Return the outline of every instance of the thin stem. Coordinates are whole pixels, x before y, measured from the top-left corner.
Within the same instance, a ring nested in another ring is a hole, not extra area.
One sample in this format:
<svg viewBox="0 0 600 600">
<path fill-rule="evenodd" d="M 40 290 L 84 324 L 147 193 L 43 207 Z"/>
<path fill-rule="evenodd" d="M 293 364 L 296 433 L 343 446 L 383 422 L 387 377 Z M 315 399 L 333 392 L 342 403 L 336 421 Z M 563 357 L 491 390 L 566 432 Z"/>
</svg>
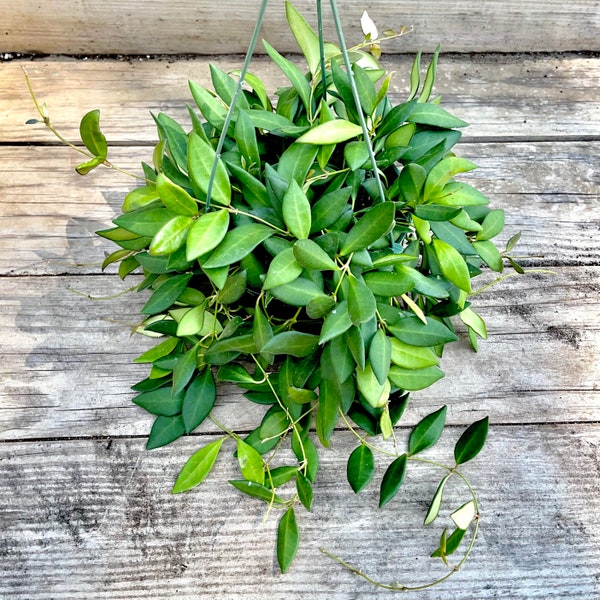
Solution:
<svg viewBox="0 0 600 600">
<path fill-rule="evenodd" d="M 323 101 L 327 102 L 327 87 L 325 69 L 326 64 L 325 61 L 324 36 L 323 29 L 322 0 L 317 0 L 317 9 L 318 29 L 320 60 L 321 80 Z"/>
<path fill-rule="evenodd" d="M 380 582 L 366 574 L 356 567 L 352 565 L 326 549 L 320 548 L 321 552 L 335 561 L 351 572 L 361 577 L 375 586 L 384 589 L 392 591 L 419 591 L 431 588 L 443 582 L 459 571 L 468 558 L 474 546 L 478 534 L 479 526 L 479 507 L 474 489 L 463 474 L 457 470 L 457 465 L 450 467 L 434 461 L 417 457 L 408 457 L 409 460 L 430 464 L 448 471 L 452 474 L 456 475 L 463 481 L 470 493 L 475 506 L 475 523 L 472 537 L 463 557 L 456 565 L 452 566 L 445 562 L 446 566 L 450 569 L 445 575 L 431 582 L 425 584 L 412 586 L 404 585 L 399 583 L 387 584 Z"/>
<path fill-rule="evenodd" d="M 363 134 L 373 168 L 380 201 L 382 202 L 386 201 L 385 194 L 381 180 L 368 129 L 361 107 L 360 99 L 354 76 L 348 51 L 346 47 L 345 41 L 340 18 L 337 6 L 336 0 L 330 0 L 331 7 L 338 37 L 351 88 Z"/>
<path fill-rule="evenodd" d="M 245 78 L 260 31 L 267 6 L 269 0 L 262 0 L 261 5 L 253 33 L 234 94 L 232 98 L 218 142 L 209 180 L 207 189 L 206 212 L 208 212 L 210 208 L 212 190 L 216 175 L 218 165 L 228 129 L 233 117 L 235 107 L 244 82 Z"/>
<path fill-rule="evenodd" d="M 491 288 L 493 286 L 511 277 L 524 274 L 539 273 L 541 274 L 556 275 L 555 271 L 544 269 L 525 269 L 522 274 L 517 272 L 511 272 L 505 275 L 498 277 L 488 284 L 470 293 L 468 297 L 472 297 L 480 294 Z"/>
</svg>

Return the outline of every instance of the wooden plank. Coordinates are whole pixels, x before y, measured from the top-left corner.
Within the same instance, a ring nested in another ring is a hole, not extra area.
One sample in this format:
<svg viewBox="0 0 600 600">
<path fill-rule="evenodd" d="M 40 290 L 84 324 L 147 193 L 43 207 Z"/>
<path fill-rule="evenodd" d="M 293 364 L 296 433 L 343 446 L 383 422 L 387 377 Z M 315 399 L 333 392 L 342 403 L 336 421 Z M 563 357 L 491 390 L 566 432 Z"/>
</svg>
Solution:
<svg viewBox="0 0 600 600">
<path fill-rule="evenodd" d="M 147 366 L 131 364 L 136 356 L 157 342 L 140 336 L 130 337 L 131 328 L 147 295 L 122 296 L 109 302 L 91 301 L 70 291 L 74 289 L 95 296 L 109 295 L 126 288 L 115 276 L 0 278 L 0 355 L 2 359 L 0 386 L 0 440 L 79 436 L 147 435 L 153 418 L 131 403 L 129 387 L 147 375 Z M 407 418 L 411 423 L 445 403 L 449 405 L 449 422 L 462 424 L 488 413 L 495 423 L 600 421 L 600 392 L 598 388 L 600 329 L 600 267 L 582 268 L 557 268 L 556 275 L 513 277 L 474 299 L 474 306 L 488 323 L 490 338 L 480 344 L 479 354 L 472 353 L 465 338 L 447 348 L 441 364 L 447 376 L 429 389 L 413 394 L 413 410 Z M 249 431 L 258 425 L 266 408 L 248 403 L 234 386 L 219 387 L 217 418 L 234 429 Z M 215 430 L 208 422 L 200 431 Z"/>
<path fill-rule="evenodd" d="M 124 5 L 117 0 L 96 3 L 89 0 L 50 0 L 42 4 L 33 0 L 23 0 L 14 4 L 4 4 L 0 14 L 2 26 L 2 49 L 7 52 L 78 54 L 188 54 L 232 54 L 246 51 L 260 4 L 258 0 L 241 3 L 231 0 L 225 0 L 217 6 L 208 1 L 174 0 L 168 4 L 157 0 L 133 0 Z M 369 13 L 381 30 L 388 28 L 414 27 L 414 34 L 390 43 L 391 52 L 411 52 L 417 49 L 432 50 L 439 43 L 448 50 L 457 52 L 598 50 L 600 35 L 599 5 L 596 1 L 577 0 L 567 3 L 556 0 L 544 0 L 533 3 L 526 0 L 490 0 L 478 6 L 466 1 L 405 0 L 399 12 L 397 3 L 388 0 L 368 4 Z M 284 19 L 284 4 L 280 2 L 270 4 L 261 34 L 282 51 L 294 51 L 296 47 Z M 352 44 L 363 40 L 358 22 L 366 4 L 357 0 L 347 0 L 341 10 L 346 37 Z M 316 11 L 314 1 L 296 0 L 295 5 L 315 27 Z M 325 15 L 327 39 L 337 40 L 328 8 Z"/>
<path fill-rule="evenodd" d="M 80 159 L 78 154 L 62 147 L 9 147 L 0 147 L 0 161 L 4 174 L 0 181 L 0 216 L 2 220 L 0 242 L 0 274 L 71 274 L 98 273 L 104 252 L 114 251 L 114 245 L 95 236 L 93 232 L 108 226 L 118 212 L 124 195 L 136 185 L 128 177 L 98 170 L 85 177 L 77 176 L 73 170 Z M 600 183 L 591 165 L 600 151 L 600 142 L 543 143 L 485 143 L 461 144 L 457 152 L 474 161 L 480 168 L 463 179 L 471 181 L 490 197 L 493 205 L 506 211 L 508 224 L 499 240 L 501 244 L 518 231 L 524 233 L 515 253 L 539 264 L 596 265 L 600 254 Z M 111 151 L 112 160 L 121 167 L 140 173 L 139 162 L 151 159 L 151 147 L 115 147 Z"/>
<path fill-rule="evenodd" d="M 426 556 L 435 548 L 448 514 L 443 510 L 439 521 L 426 530 L 420 525 L 441 472 L 413 464 L 396 500 L 377 511 L 378 482 L 389 459 L 377 460 L 377 478 L 358 496 L 342 481 L 347 453 L 357 444 L 351 434 L 340 434 L 333 449 L 320 451 L 321 469 L 315 488 L 315 503 L 312 513 L 297 509 L 302 544 L 292 568 L 284 577 L 277 572 L 274 549 L 277 509 L 262 525 L 265 505 L 240 495 L 225 483 L 237 475 L 228 441 L 211 475 L 197 491 L 171 496 L 169 488 L 187 456 L 212 438 L 186 440 L 148 454 L 139 440 L 99 440 L 1 444 L 0 475 L 4 487 L 0 508 L 2 568 L 0 595 L 15 600 L 139 599 L 176 596 L 184 600 L 198 599 L 249 600 L 300 598 L 307 600 L 347 600 L 360 597 L 382 599 L 391 597 L 341 568 L 318 551 L 322 546 L 384 581 L 422 582 L 439 571 Z M 598 454 L 600 427 L 596 425 L 493 427 L 485 452 L 463 468 L 478 492 L 482 513 L 480 536 L 471 557 L 459 572 L 441 586 L 417 594 L 420 599 L 433 600 L 447 595 L 458 600 L 509 598 L 517 600 L 564 597 L 593 600 L 599 596 L 598 567 L 600 563 L 600 496 L 598 492 Z M 459 431 L 450 430 L 427 456 L 441 460 L 449 458 Z M 443 506 L 454 507 L 466 500 L 464 489 L 448 485 Z"/>
<path fill-rule="evenodd" d="M 36 115 L 25 85 L 21 66 L 26 66 L 39 99 L 48 104 L 53 122 L 68 139 L 78 139 L 78 123 L 85 112 L 97 108 L 101 110 L 103 127 L 111 143 L 154 142 L 157 133 L 148 112 L 165 112 L 184 123 L 189 123 L 185 102 L 193 102 L 187 86 L 188 78 L 210 87 L 209 62 L 214 62 L 225 70 L 240 69 L 242 61 L 240 57 L 225 56 L 190 60 L 100 60 L 82 61 L 68 60 L 14 61 L 0 64 L 0 143 L 54 141 L 53 136 L 42 126 L 25 125 L 26 121 Z M 600 115 L 596 100 L 596 91 L 600 86 L 600 59 L 569 55 L 555 57 L 528 55 L 492 55 L 465 56 L 443 55 L 439 62 L 436 92 L 443 96 L 444 106 L 471 124 L 464 132 L 466 140 L 485 137 L 507 139 L 571 136 L 580 139 L 586 136 L 600 136 Z M 390 90 L 395 103 L 406 98 L 412 57 L 384 55 L 382 63 L 387 69 L 396 73 Z M 271 95 L 286 82 L 279 70 L 264 58 L 254 58 L 251 69 L 264 80 Z M 296 56 L 295 62 L 305 68 Z"/>
</svg>

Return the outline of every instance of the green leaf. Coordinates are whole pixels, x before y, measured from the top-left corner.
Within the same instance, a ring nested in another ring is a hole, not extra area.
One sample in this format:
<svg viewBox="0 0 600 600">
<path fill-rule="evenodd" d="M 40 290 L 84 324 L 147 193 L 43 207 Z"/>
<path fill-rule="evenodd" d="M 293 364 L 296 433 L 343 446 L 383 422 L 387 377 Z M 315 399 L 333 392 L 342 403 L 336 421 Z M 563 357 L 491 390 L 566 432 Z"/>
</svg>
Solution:
<svg viewBox="0 0 600 600">
<path fill-rule="evenodd" d="M 308 238 L 310 232 L 311 222 L 311 209 L 310 204 L 306 195 L 298 184 L 295 179 L 292 179 L 288 188 L 283 198 L 282 208 L 283 218 L 285 223 L 292 235 L 298 239 L 303 239 Z"/>
<path fill-rule="evenodd" d="M 411 67 L 410 86 L 409 99 L 413 99 L 416 95 L 420 86 L 420 66 L 421 52 L 418 52 L 413 62 L 412 69 Z"/>
<path fill-rule="evenodd" d="M 419 102 L 427 102 L 431 94 L 436 75 L 436 70 L 440 48 L 439 44 L 435 51 L 432 59 L 428 67 L 425 80 L 423 86 L 421 93 L 419 97 Z"/>
<path fill-rule="evenodd" d="M 374 474 L 375 467 L 373 453 L 368 446 L 361 444 L 350 454 L 347 465 L 347 478 L 350 485 L 355 493 L 359 493 L 371 480 Z"/>
<path fill-rule="evenodd" d="M 306 509 L 306 510 L 311 511 L 313 502 L 313 491 L 312 486 L 310 480 L 299 471 L 297 471 L 296 476 L 296 487 L 300 501 Z"/>
<path fill-rule="evenodd" d="M 214 466 L 215 462 L 225 438 L 221 438 L 196 451 L 187 461 L 179 474 L 172 490 L 173 494 L 186 491 L 200 484 L 208 475 Z"/>
<path fill-rule="evenodd" d="M 270 263 L 262 288 L 266 290 L 292 282 L 301 274 L 302 268 L 297 262 L 292 248 L 290 247 L 277 254 Z"/>
<path fill-rule="evenodd" d="M 446 546 L 444 556 L 449 556 L 455 552 L 458 548 L 465 535 L 466 531 L 461 529 L 457 528 L 451 535 L 447 537 L 446 542 Z M 441 547 L 440 547 L 430 555 L 432 557 L 442 557 Z"/>
<path fill-rule="evenodd" d="M 171 277 L 160 286 L 152 295 L 141 310 L 141 314 L 156 314 L 166 310 L 176 301 L 187 286 L 192 276 L 191 274 L 181 274 Z"/>
<path fill-rule="evenodd" d="M 262 441 L 273 438 L 278 438 L 290 428 L 289 420 L 286 414 L 279 406 L 275 406 L 272 411 L 270 410 L 265 416 L 259 430 L 259 436 Z"/>
<path fill-rule="evenodd" d="M 425 125 L 448 129 L 466 127 L 468 123 L 452 115 L 444 109 L 435 104 L 429 103 L 421 103 L 416 105 L 407 118 L 407 121 Z"/>
<path fill-rule="evenodd" d="M 390 389 L 390 383 L 387 379 L 382 385 L 378 380 L 369 362 L 367 362 L 364 369 L 357 368 L 356 373 L 356 381 L 359 390 L 369 405 L 374 408 L 380 408 L 384 406 L 389 399 Z"/>
<path fill-rule="evenodd" d="M 249 254 L 262 242 L 271 236 L 276 232 L 273 229 L 265 225 L 258 223 L 250 223 L 252 224 L 241 225 L 227 232 L 223 240 L 216 248 L 210 257 L 202 266 L 209 269 L 227 266 L 239 261 Z"/>
<path fill-rule="evenodd" d="M 205 312 L 206 312 L 207 303 L 206 301 L 186 312 L 177 325 L 176 335 L 179 337 L 192 336 L 198 334 L 203 329 Z"/>
<path fill-rule="evenodd" d="M 263 459 L 259 452 L 251 446 L 238 438 L 237 443 L 237 453 L 239 466 L 242 474 L 245 480 L 256 483 L 260 485 L 264 485 L 265 477 Z"/>
<path fill-rule="evenodd" d="M 376 301 L 374 295 L 365 283 L 353 277 L 348 277 L 348 292 L 347 296 L 348 310 L 352 323 L 355 325 L 369 321 L 375 316 L 376 310 Z"/>
<path fill-rule="evenodd" d="M 351 171 L 355 171 L 363 166 L 369 159 L 369 151 L 364 141 L 357 141 L 353 142 L 350 142 L 344 146 L 344 158 Z"/>
<path fill-rule="evenodd" d="M 400 296 L 411 290 L 415 284 L 405 275 L 397 273 L 385 271 L 373 271 L 365 274 L 364 279 L 365 283 L 372 293 L 377 296 L 388 297 L 393 297 Z"/>
<path fill-rule="evenodd" d="M 398 339 L 406 344 L 421 347 L 429 347 L 441 345 L 457 340 L 457 336 L 441 322 L 431 318 L 427 318 L 427 324 L 423 323 L 418 317 L 414 316 L 402 318 L 396 323 L 388 327 L 389 331 Z"/>
<path fill-rule="evenodd" d="M 468 266 L 464 258 L 454 247 L 440 239 L 433 239 L 432 244 L 443 275 L 452 283 L 460 289 L 468 293 L 471 293 L 471 278 Z"/>
<path fill-rule="evenodd" d="M 439 439 L 442 433 L 446 418 L 447 406 L 443 407 L 427 416 L 418 423 L 412 431 L 409 437 L 409 443 L 408 445 L 409 455 L 413 455 L 423 451 L 433 446 Z"/>
<path fill-rule="evenodd" d="M 206 196 L 208 189 L 209 180 L 216 154 L 212 146 L 192 131 L 189 137 L 188 158 L 188 167 L 190 178 L 195 187 L 199 190 Z M 228 174 L 224 164 L 219 157 L 217 163 L 216 175 L 212 189 L 212 200 L 222 205 L 229 205 L 231 201 L 231 187 Z"/>
<path fill-rule="evenodd" d="M 243 493 L 249 496 L 260 499 L 268 503 L 284 504 L 284 501 L 270 488 L 251 481 L 241 480 L 229 480 L 230 484 Z"/>
<path fill-rule="evenodd" d="M 412 100 L 394 107 L 385 115 L 377 129 L 377 137 L 380 138 L 389 134 L 395 131 L 407 121 L 408 117 L 416 106 L 417 100 Z"/>
<path fill-rule="evenodd" d="M 437 366 L 430 366 L 422 368 L 404 368 L 397 366 L 392 366 L 389 372 L 389 379 L 395 386 L 407 391 L 415 391 L 424 389 L 432 385 L 444 376 L 444 372 Z"/>
<path fill-rule="evenodd" d="M 294 511 L 293 507 L 289 507 L 281 518 L 278 525 L 277 540 L 277 557 L 279 566 L 282 573 L 286 572 L 292 563 L 298 549 L 300 539 Z"/>
<path fill-rule="evenodd" d="M 232 102 L 233 98 L 238 83 L 233 78 L 220 68 L 213 64 L 209 64 L 211 75 L 211 79 L 215 91 L 228 107 Z M 250 109 L 245 96 L 242 92 L 237 99 L 237 107 L 243 109 Z"/>
<path fill-rule="evenodd" d="M 318 287 L 312 280 L 303 277 L 299 277 L 289 283 L 275 287 L 270 290 L 273 295 L 278 299 L 292 306 L 305 306 L 314 299 L 318 297 L 324 296 L 323 290 Z"/>
<path fill-rule="evenodd" d="M 474 250 L 485 263 L 493 270 L 497 272 L 503 272 L 503 262 L 501 254 L 493 242 L 488 240 L 484 240 L 482 241 L 474 241 L 472 244 Z"/>
<path fill-rule="evenodd" d="M 467 172 L 476 168 L 476 165 L 466 159 L 454 156 L 450 156 L 442 160 L 433 167 L 427 176 L 424 191 L 424 200 L 426 201 L 431 197 L 436 197 L 441 193 L 448 181 L 458 173 Z"/>
<path fill-rule="evenodd" d="M 166 208 L 179 215 L 194 216 L 198 215 L 198 206 L 196 200 L 190 196 L 186 190 L 174 183 L 163 173 L 159 173 L 156 180 L 156 190 L 161 200 Z"/>
<path fill-rule="evenodd" d="M 146 450 L 154 449 L 166 445 L 177 439 L 185 433 L 185 429 L 181 415 L 169 416 L 161 416 L 156 417 L 147 441 Z"/>
<path fill-rule="evenodd" d="M 181 171 L 186 172 L 188 138 L 184 130 L 175 120 L 163 113 L 159 113 L 157 116 L 153 116 L 160 134 L 166 139 L 168 147 L 169 155 L 175 164 Z"/>
<path fill-rule="evenodd" d="M 406 369 L 420 369 L 438 365 L 439 361 L 438 357 L 432 349 L 428 347 L 419 347 L 412 345 L 406 344 L 395 338 L 391 338 L 391 361 L 393 364 Z"/>
<path fill-rule="evenodd" d="M 407 462 L 407 454 L 402 454 L 391 463 L 386 470 L 382 479 L 380 487 L 380 494 L 379 507 L 381 508 L 390 501 L 391 501 L 398 491 L 403 481 L 405 475 Z"/>
<path fill-rule="evenodd" d="M 349 232 L 340 251 L 340 255 L 344 256 L 349 254 L 366 248 L 390 231 L 395 222 L 395 206 L 393 202 L 382 202 L 369 209 L 364 215 L 352 228 Z"/>
<path fill-rule="evenodd" d="M 309 355 L 316 347 L 318 343 L 318 336 L 306 333 L 294 331 L 286 331 L 275 335 L 263 346 L 262 351 L 274 354 L 284 354 L 299 357 L 303 357 Z"/>
<path fill-rule="evenodd" d="M 314 75 L 318 71 L 320 64 L 320 54 L 319 39 L 315 33 L 295 7 L 288 1 L 286 1 L 286 17 L 290 28 L 300 48 L 306 59 L 310 72 Z"/>
<path fill-rule="evenodd" d="M 195 102 L 202 114 L 210 125 L 220 132 L 223 128 L 226 117 L 227 111 L 221 102 L 210 92 L 193 81 L 189 81 L 189 87 Z"/>
<path fill-rule="evenodd" d="M 270 470 L 270 480 L 267 476 L 267 482 L 275 488 L 279 487 L 290 481 L 295 478 L 295 476 L 298 471 L 298 466 L 281 466 Z"/>
<path fill-rule="evenodd" d="M 319 340 L 319 344 L 324 344 L 328 341 L 336 337 L 341 335 L 349 329 L 352 325 L 352 321 L 348 313 L 348 308 L 347 301 L 342 301 L 336 306 L 326 318 L 323 324 Z"/>
<path fill-rule="evenodd" d="M 106 159 L 108 151 L 108 147 L 106 139 L 102 133 L 99 126 L 100 112 L 97 108 L 85 114 L 80 123 L 80 136 L 86 148 L 97 158 L 102 162 Z"/>
<path fill-rule="evenodd" d="M 329 441 L 337 423 L 338 417 L 338 409 L 341 399 L 338 393 L 335 384 L 328 379 L 322 379 L 319 386 L 319 403 L 316 418 L 316 430 L 320 441 L 325 447 L 329 447 Z"/>
<path fill-rule="evenodd" d="M 346 208 L 352 191 L 350 187 L 345 187 L 323 195 L 313 206 L 311 214 L 312 225 L 311 226 L 311 234 L 331 226 L 338 220 Z"/>
<path fill-rule="evenodd" d="M 173 395 L 171 386 L 166 386 L 155 390 L 145 392 L 135 397 L 132 402 L 144 409 L 151 414 L 167 416 L 173 416 L 178 414 L 182 411 L 183 394 Z"/>
<path fill-rule="evenodd" d="M 339 268 L 326 252 L 316 243 L 310 239 L 299 239 L 294 243 L 293 250 L 293 255 L 300 266 L 310 271 L 314 270 L 323 271 L 331 270 L 332 271 L 339 270 Z"/>
<path fill-rule="evenodd" d="M 390 338 L 388 338 L 383 330 L 378 328 L 370 343 L 368 357 L 369 355 L 369 362 L 376 377 L 379 383 L 383 385 L 387 378 L 390 370 L 391 350 L 391 345 Z"/>
<path fill-rule="evenodd" d="M 165 340 L 142 354 L 133 361 L 135 363 L 151 363 L 161 358 L 170 354 L 177 346 L 180 341 L 176 338 L 172 337 Z"/>
<path fill-rule="evenodd" d="M 322 295 L 311 299 L 306 306 L 306 313 L 310 319 L 320 319 L 329 314 L 335 306 L 335 300 L 330 296 Z"/>
<path fill-rule="evenodd" d="M 263 44 L 268 54 L 290 81 L 301 99 L 308 114 L 311 112 L 311 89 L 309 84 L 304 75 L 296 65 L 282 56 L 277 50 L 270 45 L 267 41 L 263 40 Z"/>
<path fill-rule="evenodd" d="M 421 219 L 429 221 L 444 221 L 453 220 L 454 224 L 454 218 L 460 215 L 462 211 L 461 207 L 433 204 L 422 204 L 415 207 L 415 215 Z"/>
<path fill-rule="evenodd" d="M 472 459 L 479 454 L 485 443 L 488 433 L 489 419 L 486 417 L 481 420 L 475 422 L 468 427 L 463 433 L 457 442 L 454 451 L 455 460 L 457 465 L 462 464 Z"/>
<path fill-rule="evenodd" d="M 362 127 L 344 119 L 336 119 L 334 120 L 325 122 L 314 126 L 297 139 L 297 143 L 320 145 L 325 145 L 334 144 L 346 141 L 362 134 Z"/>
<path fill-rule="evenodd" d="M 185 427 L 187 434 L 191 432 L 203 422 L 210 413 L 216 401 L 216 388 L 210 368 L 205 368 L 201 373 L 196 376 L 186 391 L 183 403 L 182 412 Z"/>
<path fill-rule="evenodd" d="M 368 116 L 372 116 L 376 107 L 377 92 L 373 83 L 365 70 L 355 63 L 354 62 L 352 69 L 355 82 L 363 111 Z"/>
<path fill-rule="evenodd" d="M 83 162 L 76 166 L 76 172 L 81 175 L 86 175 L 94 169 L 101 165 L 105 163 L 105 159 L 101 157 L 95 157 L 87 161 Z"/>
<path fill-rule="evenodd" d="M 486 216 L 481 224 L 483 229 L 477 233 L 477 240 L 488 240 L 498 235 L 503 230 L 505 223 L 505 215 L 504 211 L 499 209 L 500 210 L 491 210 Z"/>
<path fill-rule="evenodd" d="M 413 123 L 406 123 L 387 136 L 385 140 L 385 149 L 404 148 L 408 147 L 416 129 L 416 125 Z"/>
<path fill-rule="evenodd" d="M 293 179 L 299 186 L 303 186 L 308 173 L 313 166 L 315 159 L 319 149 L 315 146 L 295 142 L 288 147 L 279 158 L 277 166 L 277 173 L 286 184 L 291 183 Z"/>
<path fill-rule="evenodd" d="M 173 253 L 185 244 L 188 232 L 193 222 L 193 218 L 186 216 L 178 215 L 166 223 L 155 235 L 150 245 L 149 252 L 154 255 L 169 255 Z"/>
<path fill-rule="evenodd" d="M 243 110 L 238 110 L 235 127 L 235 139 L 239 149 L 247 162 L 247 168 L 254 170 L 259 170 L 261 163 L 260 155 L 255 128 L 247 112 Z"/>
<path fill-rule="evenodd" d="M 449 478 L 451 474 L 447 474 L 441 481 L 438 487 L 430 504 L 428 511 L 424 520 L 424 525 L 428 525 L 432 523 L 438 516 L 442 501 L 443 497 L 443 492 L 445 485 Z"/>
<path fill-rule="evenodd" d="M 173 373 L 173 394 L 176 395 L 183 391 L 191 379 L 196 369 L 197 362 L 198 346 L 196 345 L 178 358 Z"/>
<path fill-rule="evenodd" d="M 226 235 L 229 225 L 230 216 L 226 209 L 222 209 L 215 212 L 205 213 L 195 220 L 188 233 L 186 251 L 186 256 L 189 262 L 209 252 L 218 246 Z"/>
<path fill-rule="evenodd" d="M 478 335 L 483 339 L 487 339 L 487 328 L 485 322 L 481 316 L 469 307 L 460 312 L 460 317 L 463 322 Z"/>
<path fill-rule="evenodd" d="M 154 237 L 166 223 L 177 215 L 165 208 L 159 208 L 155 206 L 150 207 L 138 209 L 121 215 L 112 221 L 114 224 L 128 231 L 140 236 L 149 237 Z"/>
</svg>

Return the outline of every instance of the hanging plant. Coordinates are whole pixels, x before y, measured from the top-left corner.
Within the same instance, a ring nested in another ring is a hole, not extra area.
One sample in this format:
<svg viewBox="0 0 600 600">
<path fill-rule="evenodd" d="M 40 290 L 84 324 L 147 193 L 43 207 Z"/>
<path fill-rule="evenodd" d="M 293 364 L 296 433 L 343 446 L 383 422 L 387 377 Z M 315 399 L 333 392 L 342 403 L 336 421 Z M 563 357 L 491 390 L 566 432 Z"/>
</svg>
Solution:
<svg viewBox="0 0 600 600">
<path fill-rule="evenodd" d="M 151 165 L 143 163 L 143 184 L 125 196 L 121 213 L 100 235 L 120 247 L 104 259 L 103 269 L 117 262 L 119 275 L 144 274 L 137 289 L 147 295 L 138 332 L 160 338 L 160 342 L 134 361 L 150 365 L 149 376 L 133 386 L 133 402 L 156 417 L 147 441 L 148 450 L 160 447 L 194 431 L 209 418 L 224 434 L 188 458 L 174 484 L 173 493 L 187 492 L 205 481 L 220 453 L 234 451 L 241 475 L 228 484 L 280 511 L 276 555 L 282 572 L 290 567 L 300 541 L 295 512 L 301 506 L 311 511 L 319 464 L 319 446 L 327 448 L 339 425 L 353 432 L 357 444 L 347 460 L 347 480 L 356 494 L 373 482 L 375 452 L 383 452 L 388 464 L 380 483 L 379 507 L 389 504 L 398 493 L 407 470 L 420 461 L 439 466 L 445 473 L 423 519 L 426 526 L 437 520 L 445 484 L 453 477 L 465 484 L 466 502 L 452 513 L 431 556 L 448 565 L 447 575 L 423 587 L 379 583 L 325 550 L 328 555 L 376 585 L 396 590 L 419 589 L 448 578 L 464 563 L 474 544 L 479 524 L 478 498 L 459 467 L 479 454 L 487 435 L 487 417 L 470 425 L 456 443 L 453 460 L 447 465 L 424 459 L 420 454 L 436 444 L 445 426 L 446 406 L 427 416 L 411 430 L 406 450 L 399 449 L 394 433 L 412 391 L 427 388 L 444 376 L 439 364 L 445 345 L 457 339 L 452 318 L 463 321 L 474 349 L 487 334 L 484 321 L 471 306 L 472 280 L 485 268 L 501 273 L 505 257 L 517 271 L 523 271 L 508 255 L 518 236 L 501 253 L 492 240 L 504 229 L 504 211 L 489 208 L 486 196 L 456 177 L 476 167 L 452 152 L 466 123 L 440 107 L 440 98 L 431 98 L 438 58 L 437 50 L 421 83 L 419 54 L 413 63 L 407 100 L 393 107 L 387 92 L 392 76 L 377 63 L 381 39 L 366 12 L 361 22 L 366 39 L 347 50 L 335 1 L 331 1 L 340 45 L 323 41 L 320 2 L 318 35 L 290 3 L 286 3 L 287 21 L 309 68 L 306 73 L 264 41 L 265 50 L 290 83 L 277 91 L 275 106 L 262 81 L 248 70 L 267 2 L 263 1 L 250 49 L 240 73 L 227 73 L 211 64 L 212 90 L 189 82 L 196 107 L 189 107 L 190 131 L 165 114 L 154 115 L 159 137 Z M 233 382 L 245 391 L 245 399 L 266 408 L 260 425 L 244 438 L 234 432 L 236 423 L 222 425 L 211 415 L 219 382 Z M 99 111 L 92 111 L 81 120 L 81 136 L 88 158 L 76 169 L 82 174 L 108 162 L 108 144 L 99 127 Z M 33 97 L 45 124 L 59 137 L 47 114 Z M 296 462 L 279 458 L 283 447 L 290 447 Z M 450 556 L 463 547 L 463 559 L 450 565 Z M 383 39 L 401 34 L 385 32 Z"/>
</svg>

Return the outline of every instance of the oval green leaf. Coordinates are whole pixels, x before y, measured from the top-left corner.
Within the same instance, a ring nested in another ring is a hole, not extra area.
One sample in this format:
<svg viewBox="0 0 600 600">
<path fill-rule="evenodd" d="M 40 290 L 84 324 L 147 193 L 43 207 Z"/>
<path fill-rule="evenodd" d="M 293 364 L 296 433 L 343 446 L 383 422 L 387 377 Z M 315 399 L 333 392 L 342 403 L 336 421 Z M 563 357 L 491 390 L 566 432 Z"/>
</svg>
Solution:
<svg viewBox="0 0 600 600">
<path fill-rule="evenodd" d="M 256 248 L 256 246 L 271 236 L 276 232 L 273 229 L 265 225 L 258 223 L 253 223 L 239 226 L 233 229 L 226 234 L 223 240 L 216 248 L 208 260 L 201 266 L 211 269 L 230 265 L 241 260 Z"/>
<path fill-rule="evenodd" d="M 326 145 L 339 143 L 358 136 L 362 134 L 362 127 L 344 119 L 335 119 L 315 126 L 298 138 L 297 142 L 301 143 L 317 145 Z"/>
<path fill-rule="evenodd" d="M 339 254 L 343 256 L 366 248 L 391 230 L 395 222 L 395 206 L 393 202 L 383 202 L 369 209 L 364 215 L 352 228 L 347 235 L 343 246 Z"/>
<path fill-rule="evenodd" d="M 208 475 L 212 469 L 225 438 L 221 438 L 205 446 L 192 455 L 188 460 L 179 474 L 172 490 L 173 494 L 186 491 L 200 484 Z"/>
<path fill-rule="evenodd" d="M 306 195 L 298 184 L 295 179 L 292 179 L 282 201 L 282 211 L 284 222 L 292 235 L 298 239 L 302 239 L 307 238 L 310 232 L 311 224 L 311 209 L 310 204 Z"/>
<path fill-rule="evenodd" d="M 182 415 L 187 434 L 191 432 L 203 422 L 210 413 L 216 401 L 216 388 L 210 368 L 205 368 L 201 373 L 197 375 L 186 390 L 182 408 Z"/>
<path fill-rule="evenodd" d="M 350 485 L 355 493 L 359 493 L 371 480 L 373 476 L 375 467 L 373 453 L 368 446 L 361 444 L 350 454 L 347 465 L 347 478 Z"/>
<path fill-rule="evenodd" d="M 237 443 L 237 453 L 238 461 L 242 475 L 245 480 L 263 485 L 265 480 L 264 465 L 261 454 L 251 446 L 238 438 Z"/>
<path fill-rule="evenodd" d="M 391 500 L 392 500 L 398 491 L 403 481 L 406 470 L 407 460 L 407 454 L 402 454 L 389 465 L 382 479 L 380 487 L 380 494 L 379 507 L 381 508 Z"/>
<path fill-rule="evenodd" d="M 217 159 L 215 151 L 212 146 L 195 133 L 192 132 L 189 137 L 188 156 L 188 168 L 191 181 L 205 196 L 208 192 L 208 185 L 214 161 L 217 160 L 217 165 L 216 172 L 211 194 L 213 201 L 222 205 L 229 205 L 231 201 L 231 186 L 226 168 L 223 162 L 220 158 Z"/>
<path fill-rule="evenodd" d="M 285 573 L 289 568 L 295 556 L 299 546 L 299 533 L 296 521 L 293 507 L 289 507 L 281 518 L 278 525 L 277 540 L 277 557 L 279 566 L 282 573 Z"/>
<path fill-rule="evenodd" d="M 486 417 L 471 424 L 463 433 L 457 442 L 454 451 L 455 460 L 457 465 L 462 464 L 474 458 L 480 452 L 484 445 L 487 438 L 489 423 L 489 418 Z"/>
<path fill-rule="evenodd" d="M 427 416 L 418 423 L 412 431 L 409 437 L 409 441 L 408 445 L 409 455 L 413 455 L 423 451 L 433 446 L 439 439 L 442 433 L 446 418 L 447 406 L 443 407 Z"/>
</svg>

